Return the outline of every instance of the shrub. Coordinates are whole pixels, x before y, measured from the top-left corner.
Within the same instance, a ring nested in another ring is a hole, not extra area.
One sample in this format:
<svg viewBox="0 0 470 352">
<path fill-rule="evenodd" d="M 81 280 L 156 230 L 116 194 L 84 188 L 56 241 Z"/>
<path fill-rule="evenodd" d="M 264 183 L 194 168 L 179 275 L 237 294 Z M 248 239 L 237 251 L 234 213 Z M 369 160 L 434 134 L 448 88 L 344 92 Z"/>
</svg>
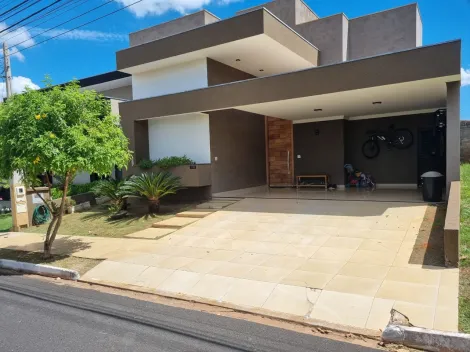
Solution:
<svg viewBox="0 0 470 352">
<path fill-rule="evenodd" d="M 164 170 L 166 170 L 170 168 L 185 165 L 189 165 L 194 164 L 196 163 L 185 155 L 181 157 L 175 156 L 173 156 L 161 158 L 155 161 L 154 164 Z"/>
<path fill-rule="evenodd" d="M 160 206 L 160 199 L 170 194 L 175 194 L 181 187 L 180 178 L 173 175 L 169 172 L 164 171 L 156 173 L 144 173 L 138 176 L 132 176 L 129 180 L 125 182 L 122 188 L 123 192 L 130 196 L 145 198 L 148 200 L 148 205 L 149 213 L 158 213 Z"/>
<path fill-rule="evenodd" d="M 147 170 L 151 169 L 154 165 L 154 164 L 151 160 L 147 159 L 142 159 L 138 164 L 139 168 L 144 169 L 142 170 Z"/>
<path fill-rule="evenodd" d="M 62 198 L 63 192 L 63 191 L 58 188 L 54 188 L 56 187 L 52 188 L 51 189 L 51 198 L 53 199 L 57 199 Z"/>
<path fill-rule="evenodd" d="M 100 181 L 94 184 L 93 193 L 98 196 L 105 196 L 111 198 L 111 204 L 108 209 L 112 212 L 116 212 L 127 208 L 126 195 L 122 188 L 125 182 L 124 180 L 119 181 L 112 179 Z"/>
</svg>

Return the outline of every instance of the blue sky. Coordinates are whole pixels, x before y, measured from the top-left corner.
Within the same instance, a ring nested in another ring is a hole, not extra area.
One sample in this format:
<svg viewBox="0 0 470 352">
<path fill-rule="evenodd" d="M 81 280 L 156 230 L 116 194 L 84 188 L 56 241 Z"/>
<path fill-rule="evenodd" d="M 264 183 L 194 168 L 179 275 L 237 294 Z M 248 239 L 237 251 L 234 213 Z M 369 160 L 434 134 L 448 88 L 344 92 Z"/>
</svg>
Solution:
<svg viewBox="0 0 470 352">
<path fill-rule="evenodd" d="M 203 7 L 223 19 L 234 15 L 236 11 L 266 2 L 258 0 L 145 0 L 140 3 L 106 18 L 63 36 L 13 55 L 12 60 L 12 70 L 14 78 L 14 86 L 18 89 L 26 84 L 33 84 L 41 86 L 45 74 L 49 74 L 55 83 L 61 83 L 74 78 L 82 78 L 105 72 L 115 70 L 115 52 L 128 46 L 127 34 L 195 11 Z M 461 88 L 461 119 L 470 119 L 470 0 L 418 0 L 423 22 L 423 44 L 425 45 L 462 38 L 462 66 L 467 85 Z M 19 50 L 112 11 L 136 0 L 116 0 L 83 17 L 32 38 L 44 30 L 57 26 L 64 21 L 103 3 L 108 0 L 72 0 L 82 5 L 40 25 L 36 28 L 31 28 L 35 23 L 19 29 L 14 33 L 0 33 L 1 41 L 7 40 L 11 46 L 17 45 Z M 306 0 L 307 4 L 321 17 L 343 12 L 351 18 L 407 4 L 413 1 L 404 0 Z M 0 30 L 22 18 L 14 17 L 4 23 L 0 23 Z M 440 58 L 429 58 L 436 61 Z M 0 84 L 0 95 L 3 88 Z M 13 47 L 12 54 L 16 51 Z"/>
</svg>

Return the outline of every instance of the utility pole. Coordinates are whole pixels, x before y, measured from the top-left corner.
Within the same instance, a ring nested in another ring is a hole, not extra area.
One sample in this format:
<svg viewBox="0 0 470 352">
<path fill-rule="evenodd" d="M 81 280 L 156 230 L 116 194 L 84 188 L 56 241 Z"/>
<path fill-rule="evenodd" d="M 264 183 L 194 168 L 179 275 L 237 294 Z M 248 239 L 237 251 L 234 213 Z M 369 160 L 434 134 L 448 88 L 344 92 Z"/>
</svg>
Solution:
<svg viewBox="0 0 470 352">
<path fill-rule="evenodd" d="M 12 80 L 11 71 L 10 58 L 8 48 L 8 46 L 6 42 L 4 42 L 3 45 L 4 68 L 5 78 L 6 93 L 6 97 L 9 98 L 12 94 Z"/>
<path fill-rule="evenodd" d="M 13 226 L 13 231 L 19 231 L 21 227 L 28 226 L 29 222 L 26 198 L 26 190 L 24 185 L 21 180 L 21 176 L 18 172 L 14 172 L 10 181 L 10 195 Z M 3 42 L 4 72 L 5 76 L 6 98 L 8 99 L 12 94 L 12 79 L 10 59 L 7 42 Z"/>
</svg>

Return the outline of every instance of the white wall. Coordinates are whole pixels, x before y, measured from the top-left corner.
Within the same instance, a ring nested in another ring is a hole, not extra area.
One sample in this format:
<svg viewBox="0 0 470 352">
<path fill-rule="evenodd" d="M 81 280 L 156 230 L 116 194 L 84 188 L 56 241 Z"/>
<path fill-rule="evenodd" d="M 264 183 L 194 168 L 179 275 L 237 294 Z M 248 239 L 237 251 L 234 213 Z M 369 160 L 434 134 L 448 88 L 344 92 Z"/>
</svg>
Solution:
<svg viewBox="0 0 470 352">
<path fill-rule="evenodd" d="M 132 80 L 133 100 L 141 99 L 191 90 L 208 86 L 207 69 L 207 64 L 206 59 L 202 59 L 182 64 L 164 68 L 152 71 L 148 71 L 132 75 Z"/>
<path fill-rule="evenodd" d="M 210 146 L 209 117 L 207 114 L 199 113 L 188 114 L 149 120 L 149 152 L 151 161 L 164 157 L 185 155 L 193 160 L 197 163 L 210 163 Z"/>
<path fill-rule="evenodd" d="M 72 183 L 77 184 L 82 184 L 89 183 L 90 181 L 90 174 L 87 172 L 78 172 Z"/>
</svg>

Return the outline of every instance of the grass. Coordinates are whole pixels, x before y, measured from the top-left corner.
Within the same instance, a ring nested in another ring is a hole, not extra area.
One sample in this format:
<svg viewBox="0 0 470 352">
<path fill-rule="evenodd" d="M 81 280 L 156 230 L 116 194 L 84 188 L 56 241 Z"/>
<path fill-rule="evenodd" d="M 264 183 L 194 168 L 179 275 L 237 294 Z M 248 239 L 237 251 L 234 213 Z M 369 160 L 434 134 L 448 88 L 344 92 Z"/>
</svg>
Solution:
<svg viewBox="0 0 470 352">
<path fill-rule="evenodd" d="M 6 249 L 0 249 L 0 258 L 32 263 L 37 264 L 45 264 L 78 271 L 80 274 L 84 274 L 98 264 L 103 260 L 84 258 L 80 258 L 71 256 L 63 255 L 55 255 L 51 258 L 46 260 L 42 257 L 42 253 L 36 252 L 28 252 L 16 250 Z"/>
<path fill-rule="evenodd" d="M 459 329 L 464 332 L 470 333 L 470 164 L 463 164 L 461 167 L 461 206 L 460 241 L 460 276 L 459 309 Z"/>
<path fill-rule="evenodd" d="M 123 237 L 128 234 L 148 228 L 154 223 L 172 217 L 177 213 L 193 207 L 188 204 L 183 204 L 161 205 L 160 213 L 155 215 L 148 215 L 146 205 L 140 206 L 134 204 L 130 207 L 128 216 L 119 220 L 110 220 L 108 211 L 106 205 L 95 206 L 87 211 L 66 215 L 65 214 L 58 234 L 72 236 L 93 236 L 118 238 Z M 25 232 L 42 233 L 46 232 L 48 223 L 38 226 L 34 226 L 25 230 Z"/>
<path fill-rule="evenodd" d="M 1 214 L 0 217 L 0 233 L 3 232 L 8 232 L 11 228 L 13 224 L 12 223 L 12 218 L 11 214 Z"/>
</svg>

